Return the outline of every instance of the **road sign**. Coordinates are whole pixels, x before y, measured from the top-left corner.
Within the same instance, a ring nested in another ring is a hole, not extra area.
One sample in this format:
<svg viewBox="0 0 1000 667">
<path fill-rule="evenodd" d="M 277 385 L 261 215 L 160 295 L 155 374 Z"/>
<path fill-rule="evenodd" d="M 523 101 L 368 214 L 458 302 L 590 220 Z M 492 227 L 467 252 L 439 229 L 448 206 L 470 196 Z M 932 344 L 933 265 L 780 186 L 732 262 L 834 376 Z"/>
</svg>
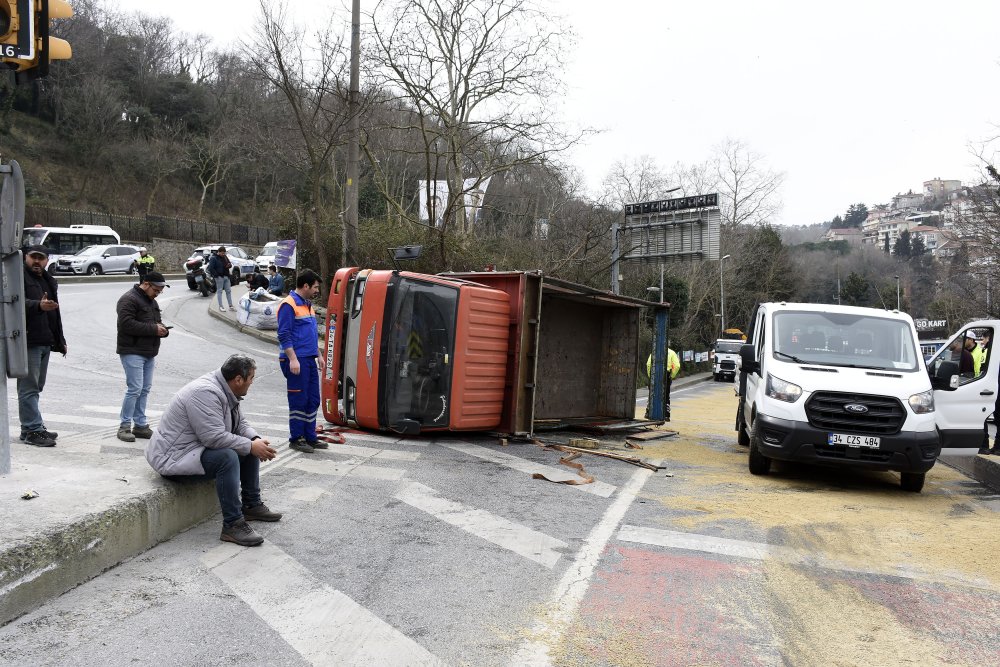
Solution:
<svg viewBox="0 0 1000 667">
<path fill-rule="evenodd" d="M 625 222 L 620 243 L 621 257 L 626 260 L 642 260 L 660 263 L 711 260 L 719 259 L 719 236 L 721 224 L 721 216 L 717 193 L 625 205 Z"/>
</svg>

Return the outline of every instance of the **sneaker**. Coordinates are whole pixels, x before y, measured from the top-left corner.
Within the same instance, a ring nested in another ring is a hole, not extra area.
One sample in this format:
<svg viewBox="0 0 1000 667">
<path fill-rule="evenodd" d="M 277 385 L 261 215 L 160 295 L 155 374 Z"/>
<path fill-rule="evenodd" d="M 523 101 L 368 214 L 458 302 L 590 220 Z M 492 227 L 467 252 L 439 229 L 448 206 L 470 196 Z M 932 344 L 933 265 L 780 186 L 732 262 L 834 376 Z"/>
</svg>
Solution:
<svg viewBox="0 0 1000 667">
<path fill-rule="evenodd" d="M 263 537 L 258 534 L 242 517 L 229 527 L 224 526 L 220 536 L 220 540 L 230 542 L 247 547 L 260 545 L 263 541 Z"/>
<path fill-rule="evenodd" d="M 326 442 L 318 440 L 307 440 L 306 443 L 314 449 L 318 449 L 323 450 L 329 449 L 329 444 Z"/>
<path fill-rule="evenodd" d="M 137 438 L 133 434 L 131 428 L 125 426 L 121 426 L 117 432 L 117 438 L 125 442 L 135 442 Z"/>
<path fill-rule="evenodd" d="M 993 448 L 989 450 L 989 454 L 994 455 L 1000 456 L 1000 447 L 996 446 L 993 447 Z"/>
<path fill-rule="evenodd" d="M 43 426 L 42 432 L 46 437 L 50 439 L 55 440 L 58 438 L 58 434 L 59 433 L 47 431 Z"/>
<path fill-rule="evenodd" d="M 46 437 L 45 431 L 36 431 L 25 434 L 24 440 L 27 444 L 39 447 L 52 447 L 56 445 L 56 440 Z"/>
<path fill-rule="evenodd" d="M 227 308 L 224 306 L 220 305 L 219 307 L 219 311 L 222 312 L 227 312 Z"/>
<path fill-rule="evenodd" d="M 245 520 L 249 521 L 254 520 L 258 521 L 273 522 L 279 521 L 282 517 L 281 513 L 271 511 L 265 504 L 262 503 L 253 507 L 244 507 L 242 511 Z"/>
<path fill-rule="evenodd" d="M 135 438 L 150 439 L 154 431 L 147 425 L 137 425 L 132 428 L 132 433 Z"/>
<path fill-rule="evenodd" d="M 305 453 L 313 453 L 314 449 L 303 437 L 299 437 L 289 441 L 289 448 L 295 450 Z"/>
</svg>

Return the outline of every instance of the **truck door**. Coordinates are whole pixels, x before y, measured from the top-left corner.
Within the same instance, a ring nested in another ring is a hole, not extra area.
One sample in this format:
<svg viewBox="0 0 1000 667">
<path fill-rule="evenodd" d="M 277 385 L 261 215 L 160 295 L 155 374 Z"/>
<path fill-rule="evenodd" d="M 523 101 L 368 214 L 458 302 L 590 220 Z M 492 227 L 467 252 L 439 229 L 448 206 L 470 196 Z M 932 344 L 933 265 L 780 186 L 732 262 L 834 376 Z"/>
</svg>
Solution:
<svg viewBox="0 0 1000 667">
<path fill-rule="evenodd" d="M 934 391 L 935 417 L 943 448 L 977 448 L 982 444 L 986 419 L 992 415 L 997 397 L 999 359 L 995 358 L 1000 352 L 992 349 L 992 342 L 996 321 L 971 323 L 953 336 L 928 362 L 928 368 L 933 375 L 938 360 L 951 361 L 960 365 L 959 386 L 956 390 L 939 389 Z M 981 341 L 985 341 L 984 358 L 978 369 L 962 369 L 962 348 L 972 348 L 972 342 L 981 347 Z"/>
<path fill-rule="evenodd" d="M 763 372 L 747 372 L 741 365 L 739 376 L 739 391 L 740 399 L 739 403 L 738 428 L 748 428 L 751 421 L 753 404 Z M 750 336 L 745 343 L 754 345 L 756 361 L 762 365 L 764 358 L 764 328 L 766 317 L 766 310 L 758 306 L 751 321 Z"/>
</svg>

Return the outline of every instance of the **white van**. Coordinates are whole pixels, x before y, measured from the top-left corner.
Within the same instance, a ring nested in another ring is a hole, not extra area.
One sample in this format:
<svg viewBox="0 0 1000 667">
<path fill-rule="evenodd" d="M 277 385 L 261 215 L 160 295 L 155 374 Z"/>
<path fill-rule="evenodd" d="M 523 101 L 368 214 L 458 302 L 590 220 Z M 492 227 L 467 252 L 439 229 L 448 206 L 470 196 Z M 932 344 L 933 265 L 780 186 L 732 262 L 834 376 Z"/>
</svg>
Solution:
<svg viewBox="0 0 1000 667">
<path fill-rule="evenodd" d="M 715 341 L 714 350 L 713 373 L 713 380 L 717 382 L 721 380 L 731 382 L 734 380 L 737 374 L 740 360 L 739 353 L 743 343 L 741 340 L 719 339 Z"/>
<path fill-rule="evenodd" d="M 22 237 L 22 248 L 38 245 L 44 246 L 48 249 L 49 255 L 48 270 L 54 274 L 60 258 L 72 256 L 87 246 L 104 245 L 121 245 L 120 235 L 109 226 L 89 225 L 80 224 L 67 227 L 49 227 L 37 226 L 25 228 Z"/>
<path fill-rule="evenodd" d="M 949 394 L 955 366 L 939 363 L 940 379 L 935 384 L 945 390 L 934 392 L 912 319 L 903 312 L 833 305 L 788 303 L 762 303 L 756 308 L 747 342 L 740 350 L 739 405 L 736 424 L 739 444 L 749 447 L 749 469 L 752 474 L 767 474 L 773 459 L 901 472 L 901 488 L 918 493 L 923 487 L 926 471 L 933 467 L 942 447 L 935 404 L 937 394 Z M 979 439 L 982 434 L 983 415 L 979 417 Z M 949 400 L 959 394 L 952 390 Z M 996 389 L 995 371 L 992 388 Z"/>
</svg>

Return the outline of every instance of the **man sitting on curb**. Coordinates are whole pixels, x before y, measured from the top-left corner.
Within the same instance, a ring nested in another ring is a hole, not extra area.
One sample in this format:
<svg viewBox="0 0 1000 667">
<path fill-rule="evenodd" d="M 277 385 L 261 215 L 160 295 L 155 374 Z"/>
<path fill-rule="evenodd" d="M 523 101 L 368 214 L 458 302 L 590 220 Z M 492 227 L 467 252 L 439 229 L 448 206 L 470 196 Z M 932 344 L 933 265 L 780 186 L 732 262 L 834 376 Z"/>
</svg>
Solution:
<svg viewBox="0 0 1000 667">
<path fill-rule="evenodd" d="M 275 459 L 276 450 L 252 429 L 241 414 L 240 403 L 254 381 L 256 363 L 250 356 L 238 354 L 228 358 L 220 369 L 197 378 L 182 388 L 171 400 L 146 450 L 147 462 L 162 476 L 176 481 L 215 479 L 216 489 L 223 515 L 223 526 L 220 539 L 243 546 L 258 546 L 264 539 L 248 525 L 247 520 L 279 521 L 283 514 L 272 512 L 261 500 L 259 478 L 260 462 Z"/>
</svg>

